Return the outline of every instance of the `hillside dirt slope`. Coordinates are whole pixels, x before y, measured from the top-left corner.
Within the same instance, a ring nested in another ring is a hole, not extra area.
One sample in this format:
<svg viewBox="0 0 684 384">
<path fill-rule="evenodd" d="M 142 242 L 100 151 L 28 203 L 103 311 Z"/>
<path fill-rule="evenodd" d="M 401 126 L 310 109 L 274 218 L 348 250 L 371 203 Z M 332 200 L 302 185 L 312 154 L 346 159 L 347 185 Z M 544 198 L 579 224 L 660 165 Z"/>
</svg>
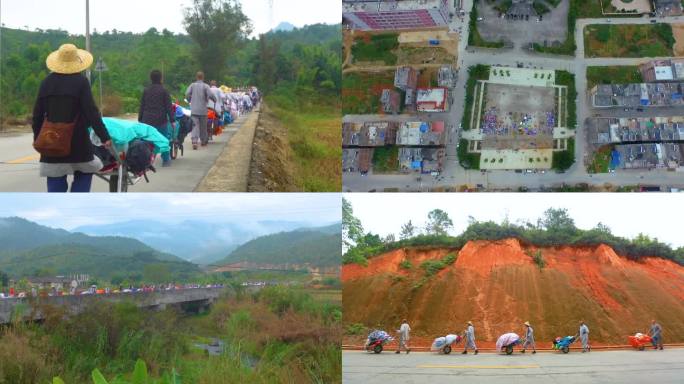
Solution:
<svg viewBox="0 0 684 384">
<path fill-rule="evenodd" d="M 610 246 L 540 248 L 547 267 L 540 270 L 531 257 L 536 247 L 521 245 L 516 238 L 498 241 L 471 241 L 460 250 L 436 248 L 425 249 L 398 249 L 370 259 L 368 266 L 346 265 L 342 268 L 344 325 L 360 323 L 370 328 L 380 328 L 394 333 L 402 318 L 407 318 L 417 339 L 428 341 L 448 333 L 460 333 L 469 319 L 475 323 L 477 340 L 492 342 L 505 332 L 523 333 L 523 321 L 530 321 L 534 327 L 536 340 L 546 344 L 555 337 L 575 334 L 580 319 L 585 320 L 590 328 L 591 338 L 595 344 L 625 344 L 627 335 L 647 331 L 652 318 L 658 319 L 664 328 L 664 341 L 669 342 L 684 342 L 684 267 L 662 258 L 646 258 L 638 262 L 619 256 Z M 431 277 L 426 277 L 420 265 L 425 260 L 441 258 L 450 253 L 458 254 L 456 262 Z M 414 266 L 408 271 L 398 265 L 405 259 Z M 366 335 L 347 337 L 346 342 L 356 342 Z"/>
</svg>

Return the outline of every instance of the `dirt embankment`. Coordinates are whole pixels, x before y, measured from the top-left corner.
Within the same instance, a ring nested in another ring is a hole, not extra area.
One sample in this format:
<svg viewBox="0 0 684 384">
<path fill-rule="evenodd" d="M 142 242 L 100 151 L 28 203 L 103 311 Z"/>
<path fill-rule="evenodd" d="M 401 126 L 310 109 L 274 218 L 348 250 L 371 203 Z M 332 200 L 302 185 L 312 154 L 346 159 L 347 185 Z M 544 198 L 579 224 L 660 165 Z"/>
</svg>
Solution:
<svg viewBox="0 0 684 384">
<path fill-rule="evenodd" d="M 555 337 L 575 334 L 580 320 L 585 320 L 590 328 L 592 341 L 596 344 L 625 344 L 627 335 L 647 331 L 652 318 L 658 319 L 663 326 L 665 342 L 684 342 L 684 267 L 670 261 L 658 258 L 646 258 L 638 262 L 617 255 L 610 246 L 540 248 L 522 245 L 517 239 L 497 241 L 471 241 L 459 251 L 451 249 L 400 249 L 372 258 L 367 267 L 346 264 L 342 269 L 344 320 L 345 325 L 360 323 L 368 327 L 377 327 L 392 332 L 403 318 L 407 318 L 417 338 L 427 340 L 449 333 L 461 332 L 469 319 L 475 323 L 478 341 L 491 342 L 505 332 L 523 333 L 523 321 L 530 321 L 535 328 L 537 342 L 547 342 Z M 429 278 L 420 266 L 423 261 L 439 259 L 450 253 L 457 253 L 457 261 Z M 546 265 L 542 270 L 534 262 L 531 255 L 540 250 Z M 407 259 L 413 266 L 408 270 L 398 265 Z M 363 339 L 365 335 L 346 337 L 346 342 Z"/>
<path fill-rule="evenodd" d="M 254 138 L 249 174 L 248 192 L 290 192 L 298 190 L 293 177 L 290 150 L 288 139 L 287 130 L 273 114 L 266 104 L 262 103 L 260 116 Z"/>
</svg>

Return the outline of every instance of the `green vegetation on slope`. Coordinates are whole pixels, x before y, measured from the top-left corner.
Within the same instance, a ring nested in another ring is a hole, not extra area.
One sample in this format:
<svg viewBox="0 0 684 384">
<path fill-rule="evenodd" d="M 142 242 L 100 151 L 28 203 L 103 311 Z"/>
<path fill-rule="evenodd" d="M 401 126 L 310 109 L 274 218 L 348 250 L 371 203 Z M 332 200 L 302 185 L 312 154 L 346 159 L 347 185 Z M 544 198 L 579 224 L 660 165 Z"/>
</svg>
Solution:
<svg viewBox="0 0 684 384">
<path fill-rule="evenodd" d="M 86 273 L 96 278 L 109 280 L 114 277 L 136 281 L 148 280 L 155 275 L 168 281 L 188 279 L 200 272 L 195 265 L 170 254 L 160 252 L 135 239 L 112 236 L 90 236 L 79 233 L 71 233 L 65 230 L 49 228 L 20 218 L 0 218 L 0 224 L 3 229 L 0 233 L 0 269 L 15 277 L 34 276 L 67 275 L 77 273 Z"/>
<path fill-rule="evenodd" d="M 640 83 L 643 81 L 641 73 L 638 68 L 638 66 L 589 66 L 587 69 L 587 89 L 591 90 L 595 85 L 604 84 L 615 84 Z"/>
<path fill-rule="evenodd" d="M 150 378 L 156 380 L 173 374 L 180 382 L 225 384 L 238 382 L 257 383 L 287 382 L 306 383 L 322 383 L 335 382 L 341 380 L 341 354 L 339 346 L 341 311 L 339 304 L 315 299 L 306 291 L 293 288 L 269 287 L 253 294 L 240 291 L 218 301 L 207 315 L 181 316 L 172 310 L 148 311 L 127 303 L 102 303 L 88 307 L 81 314 L 65 317 L 61 309 L 44 307 L 45 321 L 41 324 L 17 324 L 0 332 L 0 382 L 18 384 L 47 383 L 57 375 L 66 383 L 91 383 L 92 372 L 96 369 L 116 383 L 134 381 L 141 370 L 138 358 L 145 363 Z M 215 337 L 224 342 L 224 352 L 218 356 L 209 356 L 194 345 L 208 342 Z"/>
<path fill-rule="evenodd" d="M 584 35 L 586 57 L 633 57 L 637 58 L 644 57 L 672 56 L 675 41 L 670 23 L 652 24 L 613 25 L 605 24 L 587 25 Z"/>
<path fill-rule="evenodd" d="M 175 100 L 182 100 L 187 85 L 194 81 L 195 71 L 202 69 L 196 57 L 196 46 L 188 35 L 176 35 L 166 30 L 160 32 L 153 28 L 142 34 L 116 31 L 92 33 L 92 51 L 96 58 L 102 57 L 109 68 L 102 76 L 105 99 L 103 111 L 105 115 L 116 115 L 123 112 L 137 112 L 140 97 L 145 85 L 149 83 L 149 72 L 153 69 L 163 69 L 165 85 Z M 316 24 L 291 31 L 281 31 L 264 35 L 266 40 L 277 42 L 274 61 L 270 64 L 279 77 L 276 81 L 260 77 L 259 61 L 260 39 L 245 39 L 237 42 L 237 48 L 231 51 L 222 76 L 216 79 L 220 83 L 233 87 L 255 84 L 268 91 L 282 81 L 288 81 L 314 88 L 329 89 L 333 94 L 341 84 L 341 43 L 340 26 Z M 41 80 L 49 73 L 44 63 L 47 55 L 64 43 L 74 43 L 81 48 L 85 45 L 83 36 L 70 35 L 64 30 L 40 30 L 33 32 L 2 28 L 0 64 L 4 73 L 0 81 L 0 93 L 13 96 L 0 106 L 0 115 L 5 119 L 18 117 L 22 118 L 31 113 L 35 95 Z M 97 72 L 93 72 L 93 91 L 95 95 L 99 94 L 99 82 Z"/>
<path fill-rule="evenodd" d="M 236 249 L 225 259 L 221 263 L 227 264 L 241 261 L 268 264 L 300 264 L 309 263 L 315 266 L 338 266 L 341 255 L 341 245 L 340 224 L 329 227 L 310 228 L 268 235 L 257 238 L 246 243 Z M 330 228 L 338 229 L 336 233 L 330 233 Z"/>
<path fill-rule="evenodd" d="M 355 39 L 352 49 L 352 54 L 355 61 L 381 61 L 386 65 L 395 65 L 397 61 L 397 56 L 392 51 L 398 47 L 398 34 L 396 33 L 372 34 L 367 41 L 362 38 Z"/>
<path fill-rule="evenodd" d="M 571 245 L 590 246 L 605 244 L 610 246 L 619 254 L 634 260 L 650 256 L 668 259 L 684 265 L 684 247 L 674 249 L 669 245 L 643 234 L 632 239 L 616 236 L 604 224 L 598 224 L 594 229 L 584 230 L 576 227 L 574 221 L 569 215 L 566 209 L 549 208 L 537 221 L 520 224 L 472 221 L 466 230 L 456 236 L 442 235 L 430 232 L 418 234 L 398 241 L 391 239 L 384 241 L 377 235 L 368 233 L 356 237 L 354 246 L 350 247 L 343 256 L 343 264 L 353 263 L 362 264 L 367 263 L 367 259 L 392 250 L 408 247 L 438 246 L 460 249 L 470 240 L 498 240 L 515 237 L 524 243 L 542 247 Z"/>
</svg>

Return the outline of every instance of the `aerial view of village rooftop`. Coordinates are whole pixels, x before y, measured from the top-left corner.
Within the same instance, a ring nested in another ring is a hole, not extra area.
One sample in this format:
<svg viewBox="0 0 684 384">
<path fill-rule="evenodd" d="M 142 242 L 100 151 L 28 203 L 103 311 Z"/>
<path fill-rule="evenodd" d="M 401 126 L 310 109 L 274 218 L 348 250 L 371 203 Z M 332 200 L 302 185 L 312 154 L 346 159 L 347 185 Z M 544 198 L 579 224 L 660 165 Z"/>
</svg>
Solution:
<svg viewBox="0 0 684 384">
<path fill-rule="evenodd" d="M 423 191 L 676 191 L 684 189 L 684 20 L 682 0 L 343 0 L 343 38 L 344 50 L 342 98 L 343 188 L 344 192 Z"/>
</svg>

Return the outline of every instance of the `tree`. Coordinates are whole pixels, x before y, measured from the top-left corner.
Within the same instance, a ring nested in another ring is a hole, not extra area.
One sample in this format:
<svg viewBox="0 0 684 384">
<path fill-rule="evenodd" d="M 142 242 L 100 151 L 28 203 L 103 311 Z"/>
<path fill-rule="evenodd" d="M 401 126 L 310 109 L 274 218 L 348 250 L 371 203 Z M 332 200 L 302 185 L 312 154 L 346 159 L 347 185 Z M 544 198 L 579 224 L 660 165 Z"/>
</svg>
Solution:
<svg viewBox="0 0 684 384">
<path fill-rule="evenodd" d="M 391 233 L 387 235 L 386 236 L 383 240 L 383 241 L 385 244 L 389 244 L 394 243 L 396 239 L 395 240 L 395 235 L 392 233 Z"/>
<path fill-rule="evenodd" d="M 549 231 L 556 232 L 574 232 L 576 228 L 573 220 L 568 213 L 567 209 L 561 208 L 548 208 L 544 213 L 542 218 L 539 219 L 539 226 Z"/>
<path fill-rule="evenodd" d="M 0 288 L 8 287 L 9 285 L 9 277 L 5 272 L 1 271 L 0 272 Z"/>
<path fill-rule="evenodd" d="M 261 33 L 259 40 L 258 50 L 254 60 L 253 73 L 257 85 L 262 92 L 269 93 L 277 85 L 279 72 L 283 72 L 283 67 L 278 65 L 278 60 L 280 47 L 280 43 L 274 39 L 269 39 L 267 35 Z"/>
<path fill-rule="evenodd" d="M 165 283 L 171 281 L 171 274 L 168 265 L 162 264 L 147 264 L 143 269 L 143 275 L 146 282 L 158 284 L 159 283 Z"/>
<path fill-rule="evenodd" d="M 403 239 L 408 239 L 414 237 L 416 229 L 411 220 L 408 221 L 408 222 L 402 225 L 400 235 L 400 239 L 405 240 Z"/>
<path fill-rule="evenodd" d="M 229 57 L 248 36 L 252 30 L 251 21 L 243 14 L 241 4 L 235 0 L 193 0 L 193 6 L 184 10 L 184 26 L 188 34 L 198 45 L 196 54 L 200 64 L 208 78 L 221 80 L 226 72 Z"/>
<path fill-rule="evenodd" d="M 611 232 L 610 228 L 606 225 L 600 222 L 599 222 L 594 229 L 595 231 L 606 234 L 611 234 Z"/>
<path fill-rule="evenodd" d="M 453 223 L 446 212 L 442 210 L 438 209 L 434 209 L 428 213 L 428 222 L 426 226 L 426 230 L 428 234 L 439 235 L 443 236 L 447 234 L 448 230 L 453 227 Z"/>
<path fill-rule="evenodd" d="M 360 220 L 354 216 L 352 205 L 347 199 L 343 198 L 342 201 L 342 234 L 344 245 L 347 247 L 351 246 L 355 243 L 363 236 L 364 232 L 363 227 Z"/>
</svg>

